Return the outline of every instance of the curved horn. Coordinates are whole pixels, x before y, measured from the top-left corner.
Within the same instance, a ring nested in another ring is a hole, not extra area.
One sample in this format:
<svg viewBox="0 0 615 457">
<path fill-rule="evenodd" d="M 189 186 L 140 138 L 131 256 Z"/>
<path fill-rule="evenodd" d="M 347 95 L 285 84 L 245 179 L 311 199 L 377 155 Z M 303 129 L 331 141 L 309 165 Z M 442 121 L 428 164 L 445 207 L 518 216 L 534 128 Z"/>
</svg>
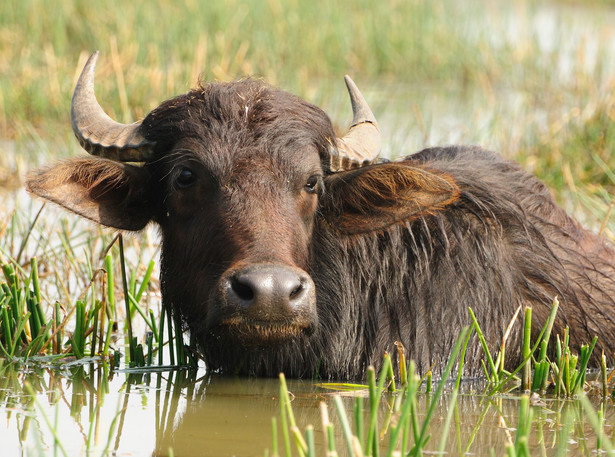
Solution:
<svg viewBox="0 0 615 457">
<path fill-rule="evenodd" d="M 336 147 L 330 154 L 330 171 L 335 172 L 360 167 L 374 163 L 377 159 L 381 148 L 381 135 L 374 115 L 357 87 L 350 77 L 346 74 L 345 79 L 351 101 L 353 112 L 353 119 L 351 127 L 345 136 L 336 140 Z"/>
<path fill-rule="evenodd" d="M 143 162 L 151 157 L 154 143 L 148 141 L 141 135 L 140 130 L 141 122 L 130 124 L 122 124 L 115 121 L 106 114 L 97 102 L 94 91 L 94 81 L 95 69 L 99 51 L 95 51 L 89 58 L 78 80 L 71 102 L 71 121 L 74 132 L 80 144 L 88 153 L 118 161 L 133 162 Z"/>
</svg>

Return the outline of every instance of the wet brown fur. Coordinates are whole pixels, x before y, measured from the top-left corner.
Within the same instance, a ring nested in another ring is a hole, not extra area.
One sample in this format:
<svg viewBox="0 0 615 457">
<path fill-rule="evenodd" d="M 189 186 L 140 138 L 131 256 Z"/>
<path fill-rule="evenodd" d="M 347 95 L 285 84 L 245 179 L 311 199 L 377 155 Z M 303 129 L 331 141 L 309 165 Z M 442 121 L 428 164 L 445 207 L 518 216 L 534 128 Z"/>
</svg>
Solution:
<svg viewBox="0 0 615 457">
<path fill-rule="evenodd" d="M 180 315 L 197 340 L 211 370 L 273 376 L 283 371 L 289 376 L 359 379 L 369 364 L 379 365 L 385 350 L 394 353 L 394 341 L 402 342 L 422 373 L 434 364 L 437 373 L 443 367 L 461 327 L 470 323 L 467 308 L 472 306 L 494 353 L 518 306 L 533 306 L 534 333 L 544 324 L 554 297 L 559 295 L 561 305 L 554 331 L 559 334 L 569 324 L 573 349 L 599 335 L 598 351 L 615 352 L 615 254 L 610 244 L 588 232 L 556 205 L 545 186 L 517 165 L 493 153 L 474 147 L 429 148 L 395 163 L 384 163 L 332 175 L 326 167 L 327 157 L 336 137 L 326 113 L 298 98 L 249 79 L 236 82 L 205 85 L 161 104 L 144 119 L 141 133 L 156 145 L 155 158 L 140 168 L 95 158 L 72 160 L 34 174 L 27 183 L 30 191 L 102 224 L 137 231 L 152 220 L 159 225 L 162 239 L 161 275 L 164 306 Z M 304 332 L 297 323 L 283 322 L 263 328 L 260 321 L 254 339 L 244 334 L 251 328 L 241 323 L 236 329 L 220 325 L 221 276 L 258 262 L 279 265 L 307 272 L 315 284 L 317 325 L 312 335 Z M 521 318 L 512 327 L 507 354 L 509 368 L 520 361 Z M 466 357 L 466 377 L 482 374 L 480 346 L 473 342 Z M 180 177 L 184 169 L 191 169 L 196 181 L 182 189 Z M 318 176 L 316 193 L 306 192 L 306 181 Z"/>
</svg>

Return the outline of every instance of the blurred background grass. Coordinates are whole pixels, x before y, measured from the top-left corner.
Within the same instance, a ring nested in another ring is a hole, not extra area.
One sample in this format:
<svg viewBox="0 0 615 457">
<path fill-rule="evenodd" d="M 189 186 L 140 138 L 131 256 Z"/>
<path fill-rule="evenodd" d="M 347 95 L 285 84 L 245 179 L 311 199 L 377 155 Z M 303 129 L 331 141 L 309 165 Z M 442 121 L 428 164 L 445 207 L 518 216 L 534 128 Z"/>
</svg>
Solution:
<svg viewBox="0 0 615 457">
<path fill-rule="evenodd" d="M 584 223 L 614 240 L 615 220 L 611 214 L 615 182 L 615 0 L 182 0 L 121 1 L 51 0 L 1 0 L 0 5 L 0 264 L 9 261 L 28 270 L 29 259 L 37 257 L 44 300 L 49 309 L 61 304 L 66 316 L 75 311 L 74 302 L 87 294 L 90 303 L 107 293 L 102 276 L 95 281 L 114 232 L 88 223 L 26 196 L 22 179 L 29 169 L 58 158 L 83 154 L 73 136 L 69 121 L 70 99 L 76 79 L 89 53 L 100 50 L 95 93 L 108 114 L 124 123 L 140 119 L 163 100 L 194 87 L 198 80 L 231 80 L 252 74 L 323 107 L 342 131 L 350 120 L 350 107 L 342 78 L 345 73 L 352 75 L 376 113 L 383 135 L 383 156 L 409 155 L 423 147 L 454 143 L 480 144 L 515 160 L 547 182 L 562 205 Z M 141 283 L 150 259 L 158 259 L 157 233 L 149 227 L 141 235 L 127 238 L 130 277 Z M 145 300 L 146 309 L 160 315 L 160 284 L 153 278 Z M 119 280 L 114 295 L 123 296 Z M 134 334 L 145 334 L 143 324 Z M 472 441 L 477 429 L 472 423 Z"/>
<path fill-rule="evenodd" d="M 46 123 L 49 118 L 66 119 L 66 109 L 76 74 L 88 53 L 97 48 L 105 58 L 101 64 L 97 89 L 103 100 L 108 100 L 115 115 L 121 118 L 141 117 L 163 98 L 187 90 L 197 78 L 229 80 L 246 74 L 263 76 L 269 81 L 305 95 L 322 90 L 320 80 L 351 73 L 359 78 L 449 82 L 470 84 L 486 77 L 497 80 L 502 72 L 509 73 L 514 62 L 488 46 L 479 46 L 486 39 L 457 18 L 475 16 L 483 5 L 457 7 L 457 2 L 348 0 L 320 1 L 284 0 L 247 1 L 243 0 L 204 0 L 133 2 L 110 1 L 98 4 L 80 0 L 68 2 L 60 0 L 9 0 L 0 6 L 3 121 L 12 135 L 18 134 L 9 119 L 18 118 L 36 124 Z"/>
<path fill-rule="evenodd" d="M 451 143 L 478 143 L 517 160 L 547 182 L 565 205 L 575 212 L 579 203 L 598 221 L 607 215 L 615 185 L 611 171 L 615 169 L 615 3 L 611 0 L 582 1 L 488 0 L 473 2 L 414 0 L 342 0 L 320 1 L 286 0 L 210 0 L 106 2 L 47 0 L 9 0 L 0 3 L 0 180 L 18 186 L 26 169 L 51 158 L 81 153 L 70 132 L 69 103 L 76 77 L 91 50 L 101 50 L 96 89 L 99 100 L 111 116 L 125 123 L 140 118 L 163 100 L 193 87 L 198 80 L 229 80 L 253 74 L 323 107 L 343 130 L 350 114 L 341 78 L 346 72 L 354 77 L 372 105 L 385 135 L 384 155 L 406 155 L 424 146 Z"/>
</svg>

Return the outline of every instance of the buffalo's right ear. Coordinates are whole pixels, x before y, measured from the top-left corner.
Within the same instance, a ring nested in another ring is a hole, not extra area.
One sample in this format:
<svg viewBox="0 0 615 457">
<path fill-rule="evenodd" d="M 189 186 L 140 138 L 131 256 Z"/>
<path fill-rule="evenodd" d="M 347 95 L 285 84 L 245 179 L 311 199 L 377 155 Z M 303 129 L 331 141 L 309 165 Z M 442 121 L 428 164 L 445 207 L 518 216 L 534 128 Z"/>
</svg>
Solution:
<svg viewBox="0 0 615 457">
<path fill-rule="evenodd" d="M 325 179 L 325 192 L 319 201 L 319 213 L 333 229 L 343 234 L 356 234 L 382 230 L 397 223 L 405 222 L 440 211 L 459 197 L 460 193 L 459 187 L 452 177 L 444 173 L 419 166 L 412 166 L 404 162 L 384 163 L 332 174 Z"/>
<path fill-rule="evenodd" d="M 26 189 L 30 192 L 55 203 L 77 214 L 106 226 L 134 231 L 143 229 L 154 215 L 149 182 L 151 177 L 146 169 L 99 158 L 80 158 L 62 162 L 54 166 L 38 170 L 27 178 Z"/>
</svg>

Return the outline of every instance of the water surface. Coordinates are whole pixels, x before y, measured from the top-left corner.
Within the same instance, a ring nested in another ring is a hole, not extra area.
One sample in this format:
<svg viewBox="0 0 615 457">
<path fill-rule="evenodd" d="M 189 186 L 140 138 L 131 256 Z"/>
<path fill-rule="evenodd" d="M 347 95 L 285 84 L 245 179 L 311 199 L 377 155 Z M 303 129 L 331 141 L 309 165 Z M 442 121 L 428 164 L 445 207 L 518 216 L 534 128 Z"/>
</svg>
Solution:
<svg viewBox="0 0 615 457">
<path fill-rule="evenodd" d="M 54 368 L 39 364 L 18 368 L 2 363 L 0 377 L 0 413 L 6 418 L 0 424 L 1 455 L 63 455 L 59 445 L 54 444 L 54 431 L 67 455 L 88 455 L 167 456 L 171 448 L 176 456 L 264 456 L 266 449 L 272 450 L 272 418 L 276 416 L 278 427 L 278 449 L 282 452 L 280 421 L 279 381 L 275 379 L 240 378 L 216 375 L 209 376 L 201 369 L 142 373 L 110 371 L 97 363 L 83 363 Z M 519 395 L 484 396 L 482 383 L 466 382 L 454 408 L 454 416 L 449 430 L 444 430 L 444 421 L 451 402 L 450 389 L 437 401 L 436 411 L 429 426 L 430 440 L 425 451 L 437 451 L 443 436 L 447 436 L 446 452 L 450 455 L 488 455 L 493 450 L 496 455 L 504 455 L 506 443 L 514 441 L 520 406 Z M 561 443 L 562 424 L 567 421 L 574 425 L 568 440 L 564 441 L 572 455 L 591 455 L 595 448 L 596 434 L 589 424 L 579 402 L 544 399 L 532 408 L 533 420 L 530 445 L 537 455 L 555 455 Z M 336 428 L 336 443 L 341 456 L 346 450 L 332 395 L 341 395 L 351 422 L 355 398 L 367 395 L 365 391 L 341 392 L 325 388 L 313 381 L 288 380 L 288 385 L 298 426 L 302 431 L 310 423 L 314 426 L 317 444 L 324 454 L 320 406 L 322 402 L 328 405 L 329 415 Z M 379 415 L 382 452 L 388 447 L 388 430 L 397 422 L 398 414 L 392 411 L 398 394 L 386 394 L 380 406 Z M 418 417 L 421 423 L 432 395 L 419 394 Z M 608 405 L 605 417 L 606 424 L 613 424 L 614 409 Z"/>
</svg>

